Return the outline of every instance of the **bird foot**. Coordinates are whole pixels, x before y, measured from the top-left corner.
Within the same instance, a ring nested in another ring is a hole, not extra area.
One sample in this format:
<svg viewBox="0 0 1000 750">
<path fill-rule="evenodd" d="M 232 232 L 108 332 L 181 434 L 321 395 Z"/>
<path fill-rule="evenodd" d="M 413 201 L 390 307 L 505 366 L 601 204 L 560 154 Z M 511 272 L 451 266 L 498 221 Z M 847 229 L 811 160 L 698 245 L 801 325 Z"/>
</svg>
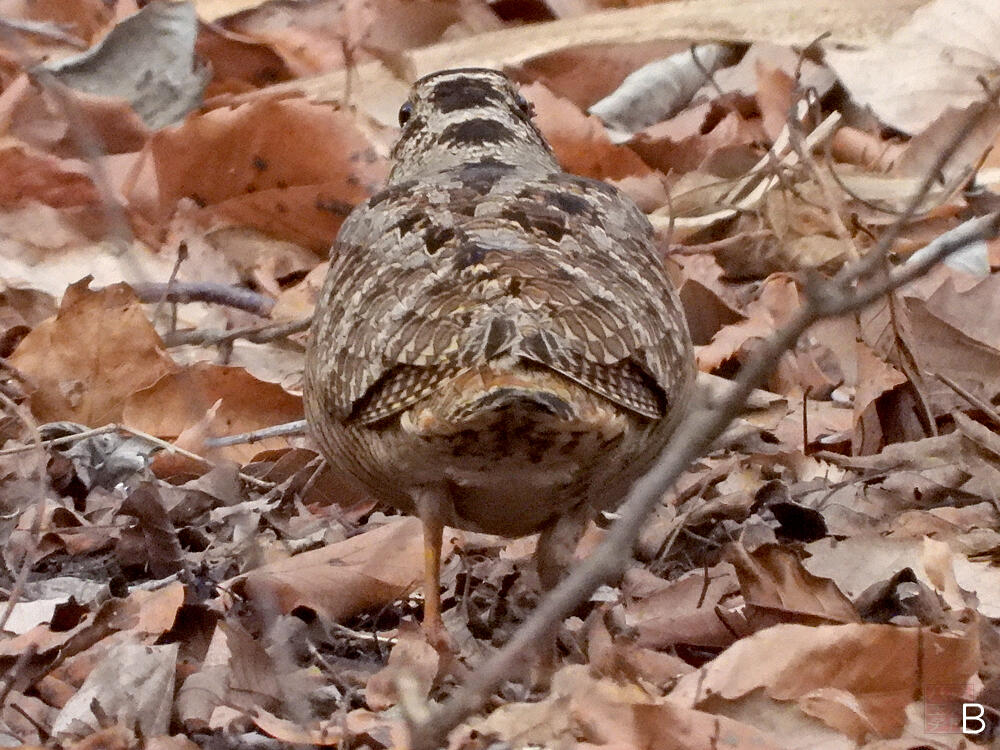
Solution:
<svg viewBox="0 0 1000 750">
<path fill-rule="evenodd" d="M 456 652 L 455 645 L 451 635 L 440 618 L 428 617 L 423 620 L 422 626 L 424 637 L 427 643 L 441 656 L 449 655 L 453 656 Z"/>
<path fill-rule="evenodd" d="M 438 679 L 449 676 L 463 681 L 469 672 L 459 659 L 459 650 L 451 634 L 440 619 L 423 620 L 422 626 L 423 634 L 426 641 L 437 653 L 439 657 L 437 675 Z"/>
</svg>

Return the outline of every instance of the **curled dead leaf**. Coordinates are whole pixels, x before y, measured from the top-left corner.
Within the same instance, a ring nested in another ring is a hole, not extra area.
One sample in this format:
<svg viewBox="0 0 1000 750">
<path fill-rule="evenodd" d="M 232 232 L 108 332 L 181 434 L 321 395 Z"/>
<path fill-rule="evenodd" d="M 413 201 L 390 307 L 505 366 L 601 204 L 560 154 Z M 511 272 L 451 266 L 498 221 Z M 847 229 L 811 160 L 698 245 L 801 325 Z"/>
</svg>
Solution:
<svg viewBox="0 0 1000 750">
<path fill-rule="evenodd" d="M 803 712 L 810 713 L 837 730 L 854 736 L 859 727 L 869 727 L 882 738 L 897 737 L 905 722 L 904 709 L 919 695 L 926 695 L 930 685 L 964 686 L 976 671 L 979 660 L 979 641 L 974 629 L 956 633 L 934 633 L 923 629 L 867 624 L 846 624 L 811 627 L 800 625 L 778 625 L 736 642 L 699 672 L 683 677 L 667 697 L 679 705 L 697 707 L 710 702 L 715 708 L 748 700 L 759 690 L 775 701 L 794 701 Z M 816 711 L 818 689 L 823 702 L 836 701 L 841 709 L 829 707 Z"/>
<path fill-rule="evenodd" d="M 32 394 L 32 412 L 42 421 L 70 420 L 93 427 L 121 421 L 126 400 L 134 392 L 150 386 L 162 377 L 174 371 L 175 367 L 132 290 L 122 283 L 92 292 L 88 277 L 67 288 L 56 316 L 40 324 L 23 339 L 11 356 L 11 363 L 30 377 L 39 388 Z"/>
<path fill-rule="evenodd" d="M 298 607 L 307 607 L 334 621 L 340 621 L 366 610 L 384 605 L 410 592 L 421 579 L 423 546 L 420 521 L 415 518 L 405 518 L 343 541 L 264 566 L 234 580 L 232 584 L 237 592 L 245 595 L 249 604 L 264 614 L 286 614 Z"/>
</svg>

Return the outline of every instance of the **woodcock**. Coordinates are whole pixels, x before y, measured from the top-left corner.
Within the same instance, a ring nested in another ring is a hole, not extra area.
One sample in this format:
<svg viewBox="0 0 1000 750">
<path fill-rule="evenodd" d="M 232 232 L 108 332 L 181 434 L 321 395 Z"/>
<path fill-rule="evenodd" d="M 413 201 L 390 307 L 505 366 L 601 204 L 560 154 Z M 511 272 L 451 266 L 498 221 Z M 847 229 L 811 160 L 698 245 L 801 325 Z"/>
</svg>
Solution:
<svg viewBox="0 0 1000 750">
<path fill-rule="evenodd" d="M 532 107 L 505 76 L 495 70 L 468 68 L 436 72 L 417 81 L 399 113 L 401 129 L 387 187 L 353 210 L 338 234 L 311 330 L 304 389 L 307 419 L 331 466 L 354 477 L 377 498 L 422 519 L 425 545 L 425 630 L 436 647 L 448 643 L 440 615 L 439 570 L 443 525 L 512 537 L 541 532 L 536 559 L 543 586 L 556 584 L 588 519 L 601 509 L 614 508 L 661 451 L 688 402 L 694 379 L 692 347 L 681 307 L 662 267 L 649 222 L 632 201 L 608 184 L 563 172 L 532 119 Z"/>
</svg>

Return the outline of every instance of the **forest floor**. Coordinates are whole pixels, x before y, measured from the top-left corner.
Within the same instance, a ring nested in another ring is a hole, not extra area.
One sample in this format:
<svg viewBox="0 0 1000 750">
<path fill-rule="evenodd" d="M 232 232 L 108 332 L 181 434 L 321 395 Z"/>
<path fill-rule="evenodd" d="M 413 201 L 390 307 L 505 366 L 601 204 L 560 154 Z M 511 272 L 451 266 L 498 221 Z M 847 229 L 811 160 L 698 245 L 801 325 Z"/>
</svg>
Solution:
<svg viewBox="0 0 1000 750">
<path fill-rule="evenodd" d="M 517 81 L 565 170 L 614 183 L 648 213 L 689 320 L 705 388 L 721 389 L 805 301 L 809 289 L 877 249 L 879 273 L 918 261 L 924 248 L 1000 208 L 1000 111 L 989 87 L 999 71 L 1000 8 L 989 0 L 812 1 L 687 0 L 650 4 L 619 0 L 357 0 L 152 2 L 0 0 L 5 29 L 0 46 L 0 478 L 0 744 L 71 748 L 407 747 L 409 722 L 462 692 L 462 675 L 445 669 L 420 632 L 421 524 L 376 502 L 326 466 L 302 428 L 230 445 L 223 438 L 300 421 L 305 330 L 328 265 L 327 252 L 345 215 L 385 180 L 399 107 L 413 78 L 443 67 L 497 66 Z M 481 711 L 451 729 L 448 747 L 939 750 L 989 746 L 1000 698 L 1000 242 L 984 237 L 860 310 L 815 324 L 782 356 L 726 433 L 686 471 L 646 523 L 623 577 L 600 588 L 560 625 L 555 673 L 544 692 L 511 673 Z M 540 589 L 530 561 L 535 542 L 446 530 L 443 611 L 462 666 L 475 673 L 535 609 Z M 606 537 L 613 513 L 592 524 L 576 553 L 582 559 Z"/>
</svg>

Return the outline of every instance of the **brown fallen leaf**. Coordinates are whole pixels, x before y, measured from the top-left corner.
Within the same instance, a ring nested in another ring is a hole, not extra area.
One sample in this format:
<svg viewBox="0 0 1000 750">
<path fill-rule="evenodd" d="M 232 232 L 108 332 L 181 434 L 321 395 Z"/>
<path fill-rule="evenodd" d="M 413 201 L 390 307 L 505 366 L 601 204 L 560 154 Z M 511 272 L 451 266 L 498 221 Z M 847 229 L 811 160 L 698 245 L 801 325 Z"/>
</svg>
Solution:
<svg viewBox="0 0 1000 750">
<path fill-rule="evenodd" d="M 728 549 L 727 559 L 735 566 L 744 599 L 751 610 L 747 616 L 752 623 L 755 618 L 754 608 L 762 611 L 764 621 L 799 622 L 806 624 L 859 622 L 860 618 L 851 603 L 840 591 L 833 581 L 815 576 L 804 569 L 798 557 L 790 550 L 774 544 L 763 545 L 750 553 L 740 544 L 734 543 Z"/>
<path fill-rule="evenodd" d="M 140 303 L 128 286 L 119 284 L 91 292 L 88 277 L 67 288 L 55 318 L 45 321 L 24 337 L 11 357 L 11 363 L 30 377 L 38 385 L 31 402 L 33 413 L 42 421 L 70 420 L 94 427 L 122 420 L 124 406 L 129 395 L 152 384 L 176 369 L 157 334 L 147 319 Z"/>
<path fill-rule="evenodd" d="M 213 725 L 213 715 L 218 708 L 225 707 L 248 714 L 261 710 L 276 709 L 283 700 L 283 675 L 278 672 L 276 664 L 261 642 L 237 623 L 223 621 L 216 625 L 209 646 L 198 670 L 188 675 L 177 693 L 176 712 L 188 732 L 202 731 Z"/>
<path fill-rule="evenodd" d="M 637 644 L 641 647 L 662 650 L 674 645 L 683 644 L 717 649 L 726 647 L 732 643 L 735 636 L 720 615 L 720 609 L 726 609 L 730 603 L 723 604 L 724 600 L 738 594 L 738 584 L 731 565 L 724 563 L 713 567 L 706 572 L 692 572 L 645 595 L 629 594 L 635 600 L 626 605 L 626 611 L 638 634 Z M 632 589 L 627 577 L 625 593 Z M 633 575 L 631 581 L 639 577 Z"/>
<path fill-rule="evenodd" d="M 177 538 L 177 532 L 164 507 L 163 500 L 153 482 L 146 482 L 132 491 L 121 506 L 120 514 L 135 517 L 138 521 L 123 531 L 122 536 L 116 547 L 116 552 L 122 565 L 137 564 L 147 568 L 155 578 L 164 578 L 184 570 L 185 566 L 184 553 Z"/>
<path fill-rule="evenodd" d="M 677 656 L 640 645 L 634 632 L 612 634 L 607 625 L 607 617 L 594 617 L 587 634 L 587 659 L 594 674 L 622 682 L 644 684 L 662 688 L 672 684 L 676 678 L 693 670 L 691 666 Z"/>
<path fill-rule="evenodd" d="M 750 147 L 764 139 L 758 121 L 749 120 L 733 112 L 720 113 L 719 119 L 707 125 L 703 122 L 718 111 L 710 105 L 706 104 L 684 110 L 674 118 L 649 127 L 636 134 L 629 146 L 648 164 L 664 173 L 680 174 L 693 173 L 710 161 L 720 162 L 724 151 L 732 161 L 743 155 L 752 163 L 760 154 Z M 696 215 L 696 197 L 690 194 L 684 215 Z M 706 174 L 707 182 L 720 182 L 720 178 L 714 174 Z"/>
<path fill-rule="evenodd" d="M 35 199 L 53 207 L 84 206 L 100 205 L 100 196 L 92 181 L 85 162 L 75 159 L 62 159 L 40 151 L 20 142 L 9 139 L 0 146 L 0 175 L 3 187 L 0 191 L 0 200 L 6 205 L 13 205 L 26 199 Z"/>
<path fill-rule="evenodd" d="M 350 734 L 356 736 L 368 736 L 384 747 L 403 748 L 408 746 L 406 725 L 402 719 L 394 716 L 393 712 L 381 713 L 374 713 L 366 709 L 361 708 L 348 712 L 345 720 L 345 727 Z"/>
<path fill-rule="evenodd" d="M 704 750 L 725 736 L 726 746 L 741 750 L 778 750 L 784 746 L 778 739 L 745 723 L 654 698 L 634 685 L 619 685 L 605 679 L 594 679 L 583 664 L 563 667 L 554 677 L 550 695 L 538 703 L 508 703 L 483 719 L 473 720 L 465 731 L 492 736 L 516 746 L 534 745 L 549 748 L 577 748 L 581 750 L 631 750 L 635 748 L 662 748 L 666 750 Z M 450 748 L 460 747 L 460 733 L 455 732 Z"/>
<path fill-rule="evenodd" d="M 903 568 L 910 568 L 920 581 L 936 591 L 953 611 L 960 612 L 967 607 L 975 608 L 985 617 L 995 617 L 999 614 L 1000 574 L 990 563 L 971 561 L 964 555 L 951 552 L 947 543 L 928 538 L 873 538 L 858 535 L 833 546 L 827 538 L 811 544 L 806 547 L 811 556 L 803 563 L 814 574 L 831 577 L 848 596 L 857 596 L 870 586 L 891 577 Z"/>
<path fill-rule="evenodd" d="M 684 676 L 668 697 L 673 702 L 697 707 L 707 703 L 719 710 L 726 704 L 737 705 L 762 689 L 768 699 L 795 702 L 800 710 L 819 719 L 857 741 L 869 731 L 886 738 L 898 735 L 905 722 L 904 710 L 916 697 L 934 685 L 964 686 L 975 673 L 979 660 L 979 642 L 973 628 L 963 633 L 934 633 L 925 629 L 863 624 L 816 626 L 778 625 L 737 642 L 696 674 Z"/>
<path fill-rule="evenodd" d="M 743 312 L 745 319 L 723 327 L 716 332 L 710 343 L 697 349 L 697 358 L 699 369 L 710 372 L 729 360 L 745 354 L 745 348 L 752 345 L 753 339 L 764 339 L 789 316 L 799 306 L 800 294 L 797 283 L 790 275 L 774 274 L 763 283 L 758 298 L 746 306 Z"/>
<path fill-rule="evenodd" d="M 426 700 L 438 671 L 439 665 L 439 655 L 424 637 L 421 629 L 414 622 L 403 622 L 398 630 L 397 641 L 391 651 L 386 666 L 368 679 L 365 689 L 365 699 L 369 708 L 375 711 L 383 711 L 399 702 L 397 687 L 397 681 L 403 679 L 409 680 L 413 696 L 422 701 Z"/>
<path fill-rule="evenodd" d="M 185 593 L 185 585 L 179 582 L 173 582 L 159 589 L 149 591 L 138 589 L 132 592 L 125 601 L 137 609 L 135 623 L 130 623 L 129 630 L 141 636 L 161 635 L 173 627 L 179 610 L 184 603 Z"/>
<path fill-rule="evenodd" d="M 281 718 L 257 706 L 253 713 L 253 723 L 266 734 L 282 742 L 297 745 L 330 746 L 340 746 L 345 740 L 345 732 L 342 721 L 337 718 L 322 720 L 306 724 Z"/>
<path fill-rule="evenodd" d="M 144 746 L 144 750 L 198 750 L 199 746 L 189 739 L 180 735 L 175 735 L 171 736 L 166 736 L 152 737 L 145 740 Z"/>
<path fill-rule="evenodd" d="M 116 723 L 106 728 L 101 728 L 83 739 L 66 745 L 67 750 L 128 750 L 133 747 L 136 741 L 135 733 L 120 724 Z"/>
<path fill-rule="evenodd" d="M 156 132 L 149 146 L 159 184 L 160 221 L 172 214 L 180 198 L 192 198 L 199 204 L 202 221 L 220 226 L 251 226 L 272 235 L 325 253 L 350 209 L 369 195 L 387 174 L 386 163 L 377 153 L 350 114 L 300 99 L 283 100 L 265 99 L 234 108 L 217 109 L 189 119 L 181 125 Z"/>
<path fill-rule="evenodd" d="M 989 41 L 1000 28 L 1000 13 L 992 0 L 934 0 L 914 12 L 910 20 L 899 27 L 890 39 L 861 50 L 837 50 L 833 44 L 824 43 L 826 59 L 853 98 L 863 106 L 869 106 L 882 121 L 906 133 L 920 132 L 947 107 L 962 107 L 981 98 L 983 92 L 977 77 L 991 75 L 998 63 L 996 48 Z M 892 70 L 892 85 L 886 85 L 885 71 Z"/>
<path fill-rule="evenodd" d="M 854 429 L 852 439 L 852 451 L 856 456 L 877 453 L 888 441 L 883 434 L 882 423 L 877 410 L 878 401 L 886 394 L 907 382 L 905 376 L 890 364 L 882 359 L 863 341 L 856 341 L 857 388 L 854 400 Z"/>
<path fill-rule="evenodd" d="M 212 76 L 204 94 L 207 100 L 224 93 L 242 93 L 277 82 L 288 80 L 292 77 L 291 72 L 280 56 L 267 45 L 217 25 L 205 25 L 200 28 L 195 47 L 198 56 L 209 63 Z M 204 18 L 199 6 L 195 4 L 200 16 Z"/>
<path fill-rule="evenodd" d="M 249 604 L 262 613 L 285 614 L 298 607 L 307 607 L 331 620 L 339 622 L 363 611 L 384 605 L 411 592 L 422 577 L 423 548 L 420 521 L 415 518 L 404 518 L 343 541 L 264 566 L 230 582 L 237 592 L 245 595 Z"/>
<path fill-rule="evenodd" d="M 24 744 L 22 748 L 41 750 L 44 734 L 51 725 L 57 709 L 36 697 L 26 695 L 13 689 L 8 695 L 0 712 L 0 722 L 7 737 L 15 738 Z"/>
<path fill-rule="evenodd" d="M 650 174 L 651 170 L 637 155 L 626 147 L 613 144 L 600 120 L 583 112 L 571 102 L 556 95 L 543 85 L 536 83 L 522 88 L 523 94 L 536 108 L 535 122 L 546 137 L 563 168 L 572 173 L 600 179 L 620 179 L 632 176 L 642 177 Z"/>
<path fill-rule="evenodd" d="M 12 16 L 28 18 L 33 20 L 58 24 L 82 40 L 90 41 L 107 30 L 115 19 L 115 8 L 111 7 L 99 0 L 43 0 L 39 2 L 10 2 L 5 5 L 4 12 Z M 132 3 L 122 3 L 127 6 Z"/>
<path fill-rule="evenodd" d="M 527 80 L 537 80 L 583 109 L 609 94 L 618 87 L 628 74 L 648 63 L 689 48 L 689 42 L 681 40 L 669 40 L 623 45 L 610 45 L 596 44 L 566 48 L 534 57 L 519 64 L 519 70 Z M 601 70 L 601 76 L 580 76 L 580 70 Z"/>
<path fill-rule="evenodd" d="M 817 0 L 804 7 L 795 0 L 770 0 L 766 3 L 749 4 L 740 0 L 703 0 L 698 3 L 654 3 L 624 10 L 613 10 L 545 23 L 529 24 L 454 40 L 450 39 L 409 52 L 406 57 L 415 77 L 449 67 L 476 65 L 503 68 L 570 48 L 602 45 L 622 47 L 647 42 L 688 41 L 692 39 L 710 39 L 743 43 L 765 39 L 774 43 L 807 46 L 821 35 L 830 34 L 830 40 L 851 45 L 865 45 L 889 35 L 921 4 L 921 0 L 884 0 L 876 6 L 866 0 Z M 394 122 L 397 105 L 388 107 L 383 97 L 390 91 L 399 96 L 401 87 L 393 72 L 377 61 L 351 68 L 352 104 L 388 124 Z M 343 101 L 349 77 L 345 69 L 275 87 L 275 91 L 299 91 L 323 101 Z"/>
</svg>

